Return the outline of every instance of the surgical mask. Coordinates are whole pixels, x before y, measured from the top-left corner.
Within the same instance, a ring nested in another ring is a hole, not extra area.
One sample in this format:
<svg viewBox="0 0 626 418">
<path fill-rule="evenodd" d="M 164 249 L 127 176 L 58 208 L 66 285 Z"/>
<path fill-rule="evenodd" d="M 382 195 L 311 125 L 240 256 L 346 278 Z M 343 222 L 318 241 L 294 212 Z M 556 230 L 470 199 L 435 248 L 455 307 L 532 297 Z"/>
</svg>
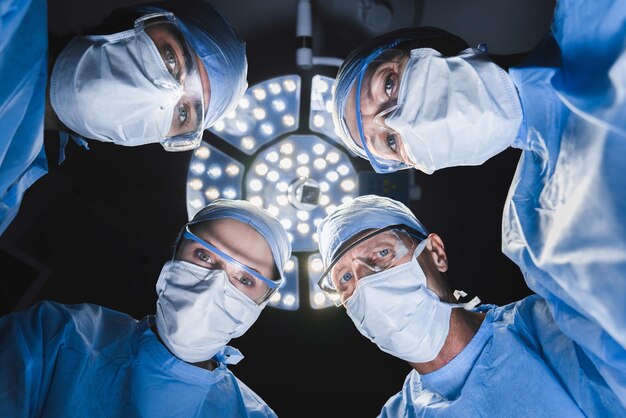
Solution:
<svg viewBox="0 0 626 418">
<path fill-rule="evenodd" d="M 199 144 L 203 129 L 203 86 L 194 59 L 181 59 L 194 56 L 193 51 L 184 41 L 182 35 L 172 37 L 180 54 L 173 53 L 169 58 L 184 70 L 183 77 L 168 68 L 161 53 L 146 31 L 146 27 L 157 24 L 167 28 L 168 33 L 181 34 L 175 23 L 164 18 L 175 19 L 171 13 L 146 15 L 136 21 L 134 29 L 110 35 L 75 37 L 64 49 L 55 62 L 50 81 L 50 98 L 52 106 L 60 120 L 69 128 L 84 137 L 126 146 L 134 146 L 160 142 L 168 152 L 193 148 Z"/>
<path fill-rule="evenodd" d="M 156 323 L 160 338 L 169 350 L 177 357 L 189 363 L 194 363 L 210 359 L 232 339 L 243 335 L 257 319 L 265 304 L 259 306 L 231 284 L 223 270 L 209 270 L 184 261 L 170 261 L 164 265 L 156 285 L 158 297 L 157 304 Z"/>
<path fill-rule="evenodd" d="M 433 49 L 421 48 L 412 51 L 401 80 L 397 106 L 386 117 L 383 123 L 401 136 L 409 158 L 418 169 L 428 174 L 446 167 L 469 165 L 479 165 L 508 147 L 514 141 L 522 120 L 521 104 L 517 91 L 508 73 L 491 61 L 486 54 L 474 49 L 468 49 L 456 56 L 444 57 Z"/>
<path fill-rule="evenodd" d="M 394 356 L 412 363 L 429 362 L 437 356 L 443 346 L 449 331 L 451 308 L 457 306 L 440 301 L 439 297 L 427 287 L 427 279 L 417 260 L 429 240 L 424 240 L 418 245 L 410 261 L 359 280 L 355 291 L 346 303 L 347 312 L 360 333 L 376 344 L 381 350 Z"/>
</svg>

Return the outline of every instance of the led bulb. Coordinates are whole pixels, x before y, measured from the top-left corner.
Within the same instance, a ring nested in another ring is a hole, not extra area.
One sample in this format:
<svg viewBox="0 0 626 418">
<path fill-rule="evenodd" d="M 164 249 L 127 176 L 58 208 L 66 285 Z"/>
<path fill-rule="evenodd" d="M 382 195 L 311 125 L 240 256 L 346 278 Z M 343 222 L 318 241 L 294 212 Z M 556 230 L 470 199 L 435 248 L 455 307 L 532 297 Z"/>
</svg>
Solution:
<svg viewBox="0 0 626 418">
<path fill-rule="evenodd" d="M 209 148 L 205 146 L 202 146 L 195 150 L 194 154 L 199 158 L 203 159 L 207 159 L 210 155 L 210 150 Z"/>
<path fill-rule="evenodd" d="M 215 179 L 219 178 L 222 174 L 222 170 L 220 166 L 216 165 L 213 165 L 209 167 L 208 172 L 209 176 Z"/>
<path fill-rule="evenodd" d="M 246 136 L 242 138 L 241 142 L 241 146 L 246 150 L 250 150 L 254 148 L 255 144 L 254 138 L 250 136 Z"/>
<path fill-rule="evenodd" d="M 205 166 L 203 163 L 198 162 L 193 164 L 190 166 L 192 172 L 197 175 L 204 173 L 206 167 Z"/>
<path fill-rule="evenodd" d="M 253 94 L 256 99 L 260 101 L 264 100 L 266 97 L 266 92 L 264 89 L 260 88 L 256 88 L 253 90 Z"/>
<path fill-rule="evenodd" d="M 274 182 L 278 180 L 280 176 L 279 175 L 276 171 L 270 171 L 266 176 L 266 178 L 270 181 Z"/>
<path fill-rule="evenodd" d="M 249 185 L 250 189 L 256 192 L 260 191 L 262 189 L 263 185 L 263 184 L 260 180 L 256 179 L 255 179 L 251 181 L 250 181 Z"/>
<path fill-rule="evenodd" d="M 279 94 L 281 91 L 281 87 L 279 83 L 273 82 L 269 84 L 268 88 L 271 93 L 275 95 Z"/>
<path fill-rule="evenodd" d="M 325 168 L 327 164 L 326 162 L 327 161 L 322 158 L 316 158 L 313 164 L 315 168 L 321 170 Z"/>
<path fill-rule="evenodd" d="M 276 110 L 277 112 L 281 112 L 285 110 L 286 106 L 285 102 L 282 100 L 277 99 L 272 101 L 272 105 L 275 111 Z"/>
<path fill-rule="evenodd" d="M 265 109 L 258 107 L 254 109 L 253 110 L 252 112 L 255 119 L 260 121 L 261 120 L 265 119 L 266 115 Z"/>
<path fill-rule="evenodd" d="M 301 177 L 308 177 L 310 173 L 310 171 L 308 167 L 304 166 L 300 166 L 296 171 L 297 175 Z"/>
<path fill-rule="evenodd" d="M 316 114 L 313 118 L 313 123 L 315 127 L 320 128 L 325 124 L 325 120 L 323 116 L 320 114 Z"/>
<path fill-rule="evenodd" d="M 309 214 L 307 211 L 303 211 L 301 210 L 297 212 L 297 216 L 299 220 L 303 221 L 307 221 L 309 218 Z"/>
<path fill-rule="evenodd" d="M 233 177 L 239 174 L 240 168 L 235 164 L 230 163 L 226 168 L 225 171 L 228 175 Z"/>
<path fill-rule="evenodd" d="M 220 194 L 218 189 L 214 187 L 209 187 L 205 192 L 205 196 L 210 200 L 214 200 L 219 198 Z"/>
<path fill-rule="evenodd" d="M 344 176 L 348 174 L 349 172 L 349 168 L 344 164 L 337 166 L 337 171 L 340 175 L 344 175 Z"/>
<path fill-rule="evenodd" d="M 297 158 L 298 163 L 302 164 L 306 164 L 308 163 L 310 159 L 308 154 L 304 153 L 302 153 L 298 155 Z"/>
<path fill-rule="evenodd" d="M 255 172 L 260 176 L 264 176 L 268 171 L 269 170 L 267 165 L 263 163 L 260 163 L 255 166 Z"/>
<path fill-rule="evenodd" d="M 196 179 L 192 179 L 189 183 L 189 187 L 193 190 L 197 190 L 195 191 L 202 189 L 203 185 L 202 181 L 200 179 L 194 178 Z"/>
<path fill-rule="evenodd" d="M 311 270 L 312 270 L 315 272 L 321 272 L 323 269 L 323 263 L 321 259 L 322 258 L 317 257 L 315 258 L 313 258 L 310 263 Z"/>
<path fill-rule="evenodd" d="M 285 272 L 290 272 L 295 269 L 295 264 L 293 260 L 289 259 L 286 263 L 284 269 Z"/>
<path fill-rule="evenodd" d="M 294 149 L 293 144 L 290 142 L 284 142 L 280 147 L 280 152 L 284 154 L 289 155 L 293 153 Z"/>
<path fill-rule="evenodd" d="M 333 163 L 337 163 L 340 157 L 338 153 L 334 152 L 329 152 L 326 158 L 327 158 L 328 162 Z"/>
<path fill-rule="evenodd" d="M 266 159 L 270 162 L 274 163 L 278 161 L 279 157 L 279 154 L 273 150 L 266 155 Z"/>
<path fill-rule="evenodd" d="M 282 121 L 283 125 L 287 127 L 291 127 L 295 125 L 295 118 L 291 115 L 284 115 L 282 119 Z"/>
<path fill-rule="evenodd" d="M 296 87 L 296 82 L 293 80 L 290 79 L 283 81 L 283 87 L 284 87 L 286 91 L 291 92 L 295 91 Z"/>
<path fill-rule="evenodd" d="M 318 155 L 322 155 L 325 151 L 325 147 L 323 144 L 319 143 L 313 146 L 313 151 Z"/>
<path fill-rule="evenodd" d="M 250 104 L 250 102 L 248 98 L 247 97 L 243 97 L 238 104 L 239 108 L 244 109 L 244 110 L 249 108 Z"/>
<path fill-rule="evenodd" d="M 310 229 L 309 225 L 306 223 L 298 223 L 297 228 L 298 232 L 299 232 L 304 235 L 308 233 Z"/>
<path fill-rule="evenodd" d="M 341 187 L 343 190 L 348 192 L 354 190 L 355 186 L 356 186 L 354 182 L 354 181 L 348 179 L 341 182 Z"/>
<path fill-rule="evenodd" d="M 292 167 L 293 163 L 294 162 L 290 159 L 288 158 L 284 158 L 280 160 L 279 166 L 284 170 L 288 170 Z"/>
<path fill-rule="evenodd" d="M 225 198 L 230 199 L 235 199 L 237 196 L 237 192 L 232 188 L 226 188 L 223 190 L 223 194 Z"/>
</svg>

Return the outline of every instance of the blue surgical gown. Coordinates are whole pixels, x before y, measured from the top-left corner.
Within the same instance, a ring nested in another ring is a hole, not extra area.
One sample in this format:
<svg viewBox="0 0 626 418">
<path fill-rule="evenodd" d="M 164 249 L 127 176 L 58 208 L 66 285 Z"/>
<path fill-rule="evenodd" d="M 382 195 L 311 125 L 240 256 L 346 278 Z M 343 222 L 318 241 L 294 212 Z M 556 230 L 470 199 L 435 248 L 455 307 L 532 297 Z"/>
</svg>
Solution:
<svg viewBox="0 0 626 418">
<path fill-rule="evenodd" d="M 589 1 L 558 0 L 550 33 L 521 66 L 509 70 L 521 97 L 524 114 L 523 129 L 513 145 L 523 150 L 506 202 L 503 218 L 503 252 L 519 266 L 530 289 L 545 299 L 560 330 L 578 344 L 622 402 L 626 406 L 626 47 L 626 1 L 593 0 Z"/>
<path fill-rule="evenodd" d="M 485 318 L 476 334 L 460 354 L 443 367 L 431 373 L 421 376 L 414 370 L 409 373 L 400 392 L 388 400 L 382 409 L 380 417 L 464 417 L 626 417 L 626 410 L 578 344 L 562 333 L 554 320 L 545 300 L 535 294 L 520 301 L 501 307 L 491 305 L 481 306 L 478 310 L 486 312 Z"/>
<path fill-rule="evenodd" d="M 4 232 L 16 215 L 25 192 L 30 186 L 48 171 L 48 167 L 44 149 L 43 134 L 47 72 L 47 4 L 45 0 L 2 0 L 0 4 L 0 202 L 0 235 Z"/>
<path fill-rule="evenodd" d="M 66 305 L 50 302 L 41 302 L 29 309 L 0 317 L 0 417 L 169 417 L 275 417 L 274 412 L 251 390 L 235 377 L 225 364 L 229 355 L 241 356 L 237 350 L 227 347 L 214 358 L 220 363 L 215 370 L 209 371 L 186 363 L 173 356 L 157 338 L 150 327 L 155 317 L 149 316 L 139 321 L 125 314 L 92 304 Z"/>
</svg>

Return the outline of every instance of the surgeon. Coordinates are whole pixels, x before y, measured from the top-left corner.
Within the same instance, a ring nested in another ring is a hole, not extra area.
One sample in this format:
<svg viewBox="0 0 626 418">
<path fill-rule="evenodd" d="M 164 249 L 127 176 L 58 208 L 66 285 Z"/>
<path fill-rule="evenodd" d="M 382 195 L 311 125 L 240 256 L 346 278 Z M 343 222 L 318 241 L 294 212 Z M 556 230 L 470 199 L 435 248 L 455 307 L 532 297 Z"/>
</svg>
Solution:
<svg viewBox="0 0 626 418">
<path fill-rule="evenodd" d="M 0 417 L 276 417 L 275 413 L 263 400 L 233 375 L 227 366 L 239 362 L 243 357 L 239 351 L 227 345 L 230 340 L 244 334 L 258 318 L 269 298 L 284 280 L 283 269 L 292 252 L 287 235 L 280 222 L 266 211 L 245 201 L 219 199 L 200 210 L 179 234 L 172 259 L 165 263 L 156 283 L 157 296 L 156 313 L 137 320 L 126 314 L 91 304 L 65 305 L 48 301 L 40 302 L 28 309 L 12 313 L 0 318 Z"/>
<path fill-rule="evenodd" d="M 320 287 L 337 306 L 343 306 L 359 332 L 388 354 L 408 362 L 413 369 L 406 378 L 402 390 L 383 406 L 380 417 L 507 417 L 550 416 L 584 417 L 625 416 L 626 408 L 601 375 L 587 352 L 561 331 L 545 299 L 536 294 L 505 306 L 485 305 L 474 307 L 459 303 L 447 283 L 445 275 L 449 263 L 442 238 L 428 231 L 404 204 L 386 197 L 365 194 L 340 207 L 320 223 L 318 230 L 319 249 L 326 268 L 319 282 Z M 600 330 L 575 315 L 565 318 L 595 336 Z"/>
<path fill-rule="evenodd" d="M 561 330 L 581 347 L 613 390 L 626 404 L 626 303 L 626 116 L 626 1 L 598 0 L 585 5 L 569 0 L 557 1 L 551 29 L 546 38 L 517 65 L 506 70 L 482 50 L 471 48 L 460 38 L 436 28 L 417 28 L 384 35 L 355 50 L 340 68 L 334 98 L 334 120 L 346 146 L 369 160 L 376 171 L 384 173 L 412 167 L 428 174 L 447 167 L 480 164 L 510 146 L 523 150 L 504 208 L 502 232 L 502 251 L 520 267 L 529 288 L 544 298 Z"/>
<path fill-rule="evenodd" d="M 144 4 L 116 10 L 88 35 L 75 36 L 60 48 L 53 41 L 48 51 L 46 1 L 30 0 L 23 2 L 11 1 L 0 8 L 0 118 L 3 128 L 0 134 L 0 234 L 4 231 L 16 214 L 26 189 L 47 172 L 49 163 L 44 149 L 43 130 L 58 130 L 61 136 L 60 159 L 64 159 L 64 148 L 70 138 L 88 148 L 88 141 L 95 140 L 129 147 L 159 142 L 166 151 L 186 151 L 199 146 L 203 131 L 235 107 L 246 89 L 247 63 L 244 44 L 225 17 L 203 0 L 181 0 Z"/>
</svg>

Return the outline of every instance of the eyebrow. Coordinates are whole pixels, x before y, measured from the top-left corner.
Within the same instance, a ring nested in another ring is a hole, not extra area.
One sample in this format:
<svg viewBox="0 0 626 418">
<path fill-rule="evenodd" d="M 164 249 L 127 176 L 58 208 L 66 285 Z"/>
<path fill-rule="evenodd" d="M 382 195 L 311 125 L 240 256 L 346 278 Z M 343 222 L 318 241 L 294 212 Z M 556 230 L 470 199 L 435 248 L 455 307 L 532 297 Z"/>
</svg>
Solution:
<svg viewBox="0 0 626 418">
<path fill-rule="evenodd" d="M 236 260 L 237 259 L 225 251 L 224 251 L 207 239 L 208 240 L 203 240 L 220 251 L 221 252 Z M 264 277 L 265 277 L 259 270 L 244 263 L 238 260 L 237 260 L 248 268 L 254 271 L 260 275 Z M 224 261 L 228 262 L 227 260 Z"/>
</svg>

